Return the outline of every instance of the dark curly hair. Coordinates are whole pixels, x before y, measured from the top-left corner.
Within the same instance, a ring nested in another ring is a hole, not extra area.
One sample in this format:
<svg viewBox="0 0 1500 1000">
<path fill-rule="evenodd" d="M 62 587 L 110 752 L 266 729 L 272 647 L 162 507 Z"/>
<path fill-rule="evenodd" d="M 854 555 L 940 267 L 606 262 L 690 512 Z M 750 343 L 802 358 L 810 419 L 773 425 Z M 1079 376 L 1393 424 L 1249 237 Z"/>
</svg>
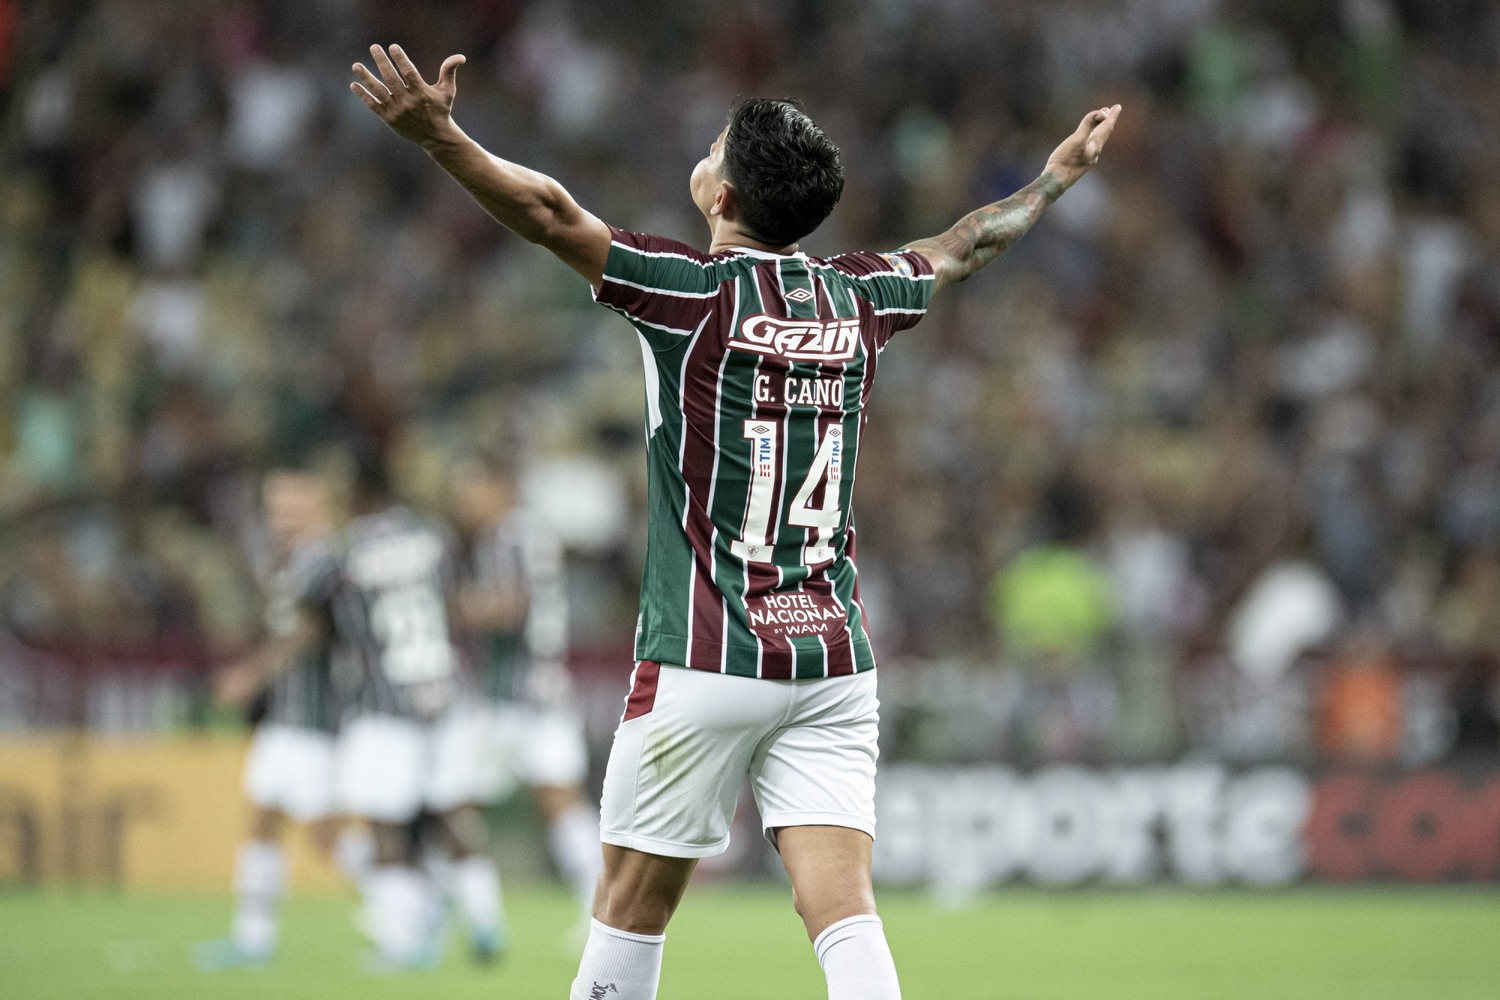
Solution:
<svg viewBox="0 0 1500 1000">
<path fill-rule="evenodd" d="M 725 177 L 733 187 L 740 216 L 748 234 L 771 246 L 792 245 L 816 229 L 832 211 L 842 192 L 844 180 L 839 150 L 797 104 L 789 100 L 749 99 L 732 111 L 724 144 Z"/>
</svg>

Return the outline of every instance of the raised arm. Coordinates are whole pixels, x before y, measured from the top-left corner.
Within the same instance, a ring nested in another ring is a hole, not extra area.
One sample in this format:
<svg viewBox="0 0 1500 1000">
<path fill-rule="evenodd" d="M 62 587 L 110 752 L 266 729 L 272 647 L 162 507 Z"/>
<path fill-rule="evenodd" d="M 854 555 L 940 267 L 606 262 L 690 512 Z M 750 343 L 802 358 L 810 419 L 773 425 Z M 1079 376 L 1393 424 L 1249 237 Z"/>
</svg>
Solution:
<svg viewBox="0 0 1500 1000">
<path fill-rule="evenodd" d="M 941 235 L 911 243 L 907 248 L 923 255 L 933 265 L 936 289 L 964 280 L 1005 251 L 1032 227 L 1043 211 L 1097 162 L 1122 110 L 1118 105 L 1089 112 L 1070 136 L 1051 154 L 1040 177 L 1009 197 L 969 213 Z"/>
<path fill-rule="evenodd" d="M 456 93 L 456 71 L 465 61 L 464 55 L 449 56 L 442 64 L 435 84 L 427 84 L 400 46 L 391 45 L 388 52 L 377 44 L 370 51 L 379 76 L 360 64 L 352 66 L 357 79 L 350 89 L 397 134 L 418 144 L 478 202 L 493 218 L 528 241 L 544 247 L 598 288 L 610 246 L 610 231 L 602 221 L 580 207 L 562 185 L 549 176 L 492 155 L 467 136 L 453 121 L 451 113 Z"/>
</svg>

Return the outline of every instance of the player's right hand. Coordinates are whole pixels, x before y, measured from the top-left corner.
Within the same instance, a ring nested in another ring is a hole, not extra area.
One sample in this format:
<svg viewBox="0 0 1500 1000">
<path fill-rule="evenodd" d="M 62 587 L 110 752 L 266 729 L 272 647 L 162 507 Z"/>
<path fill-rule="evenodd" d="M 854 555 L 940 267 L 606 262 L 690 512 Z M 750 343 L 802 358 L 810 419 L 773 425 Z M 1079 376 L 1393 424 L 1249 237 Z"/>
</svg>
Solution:
<svg viewBox="0 0 1500 1000">
<path fill-rule="evenodd" d="M 378 45 L 372 45 L 370 51 L 379 76 L 360 63 L 353 64 L 353 71 L 358 79 L 350 84 L 351 90 L 396 133 L 409 140 L 419 143 L 442 139 L 452 127 L 451 111 L 456 95 L 456 71 L 466 60 L 462 54 L 449 55 L 441 65 L 436 83 L 429 86 L 399 45 L 391 45 L 388 50 Z"/>
</svg>

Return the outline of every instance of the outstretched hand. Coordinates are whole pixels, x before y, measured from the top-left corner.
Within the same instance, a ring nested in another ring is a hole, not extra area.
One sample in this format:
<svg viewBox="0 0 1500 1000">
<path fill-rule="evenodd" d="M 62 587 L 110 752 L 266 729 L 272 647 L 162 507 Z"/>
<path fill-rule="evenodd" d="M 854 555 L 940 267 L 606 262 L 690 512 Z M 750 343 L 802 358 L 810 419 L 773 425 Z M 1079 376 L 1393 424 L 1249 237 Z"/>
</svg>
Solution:
<svg viewBox="0 0 1500 1000">
<path fill-rule="evenodd" d="M 452 126 L 451 111 L 456 95 L 456 69 L 466 61 L 464 55 L 450 55 L 442 64 L 435 84 L 428 85 L 399 45 L 391 45 L 388 50 L 373 44 L 370 51 L 379 76 L 359 62 L 352 67 L 358 79 L 350 85 L 352 91 L 396 133 L 413 142 L 422 143 L 442 137 Z"/>
<path fill-rule="evenodd" d="M 1066 185 L 1070 185 L 1097 163 L 1104 147 L 1112 133 L 1121 111 L 1121 105 L 1117 104 L 1110 107 L 1092 111 L 1085 115 L 1076 130 L 1061 143 L 1048 159 L 1047 168 Z"/>
</svg>

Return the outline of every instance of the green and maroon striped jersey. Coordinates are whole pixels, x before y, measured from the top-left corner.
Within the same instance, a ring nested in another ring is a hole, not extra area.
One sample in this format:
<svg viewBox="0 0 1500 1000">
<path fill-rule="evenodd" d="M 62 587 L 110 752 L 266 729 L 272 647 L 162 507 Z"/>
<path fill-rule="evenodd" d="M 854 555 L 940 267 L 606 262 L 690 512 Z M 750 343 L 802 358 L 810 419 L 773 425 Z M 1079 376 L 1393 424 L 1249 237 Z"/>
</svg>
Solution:
<svg viewBox="0 0 1500 1000">
<path fill-rule="evenodd" d="M 881 352 L 895 331 L 912 326 L 925 312 L 933 287 L 930 264 L 915 252 L 851 254 L 827 259 L 735 249 L 710 256 L 670 239 L 615 230 L 597 301 L 625 315 L 639 332 L 645 364 L 649 482 L 648 538 L 635 657 L 716 672 L 781 679 L 821 678 L 871 670 L 874 666 L 854 561 L 855 534 L 850 505 L 865 410 Z"/>
<path fill-rule="evenodd" d="M 334 732 L 337 728 L 341 708 L 335 696 L 330 649 L 325 641 L 297 655 L 295 662 L 267 685 L 267 705 L 264 723 Z M 325 571 L 333 553 L 327 539 L 314 538 L 298 542 L 269 572 L 265 582 L 266 594 L 265 623 L 268 635 L 285 636 L 295 627 L 299 603 Z"/>
</svg>

